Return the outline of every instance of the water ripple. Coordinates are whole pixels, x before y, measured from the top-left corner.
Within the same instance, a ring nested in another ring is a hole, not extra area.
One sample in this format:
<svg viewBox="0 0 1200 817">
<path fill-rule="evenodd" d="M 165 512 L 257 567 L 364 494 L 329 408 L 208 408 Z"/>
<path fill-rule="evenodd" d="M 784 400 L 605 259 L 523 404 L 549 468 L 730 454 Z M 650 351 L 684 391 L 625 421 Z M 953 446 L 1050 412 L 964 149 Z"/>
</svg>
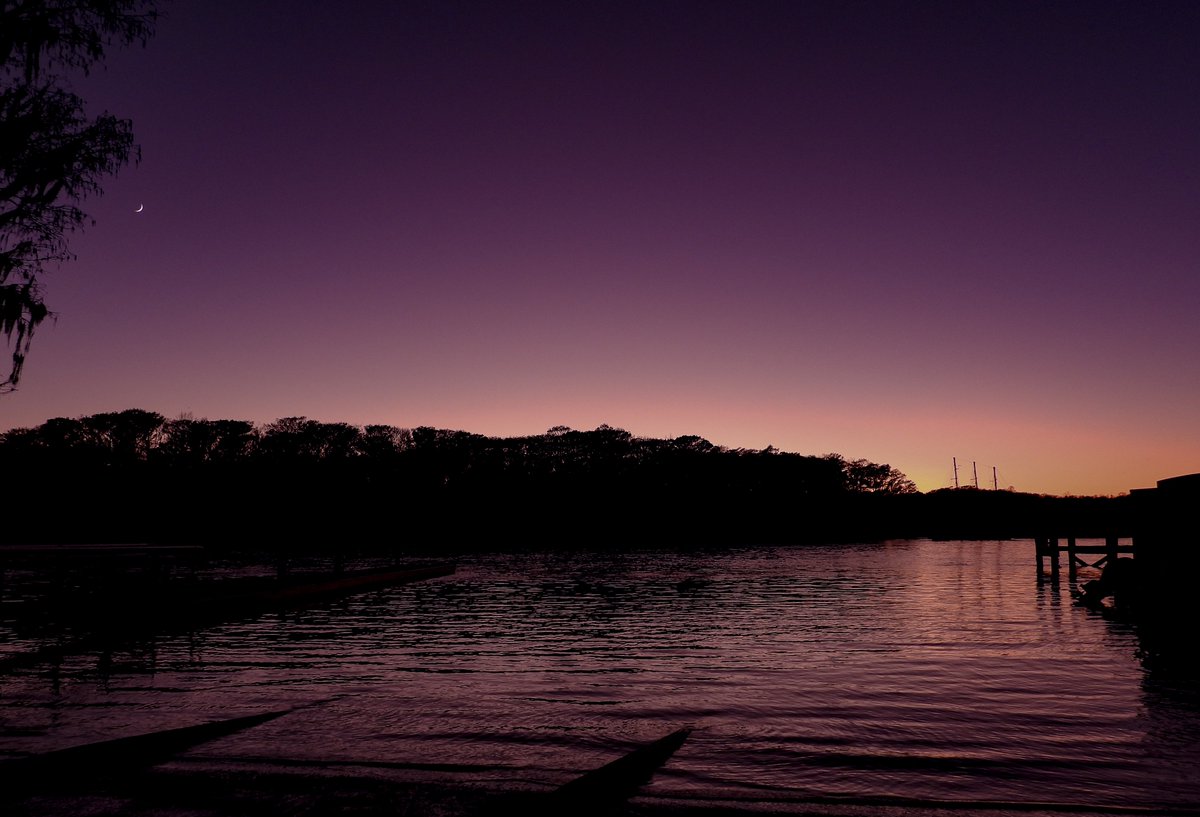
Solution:
<svg viewBox="0 0 1200 817">
<path fill-rule="evenodd" d="M 1200 803 L 1200 697 L 1194 685 L 1150 677 L 1139 662 L 1136 634 L 1071 605 L 1066 589 L 1037 585 L 1033 579 L 1032 542 L 914 542 L 868 546 L 740 549 L 699 554 L 670 551 L 466 555 L 455 576 L 356 596 L 325 607 L 232 623 L 187 636 L 169 637 L 99 662 L 97 655 L 68 656 L 56 670 L 22 669 L 2 679 L 0 755 L 19 754 L 342 695 L 340 699 L 206 745 L 188 757 L 210 763 L 357 764 L 417 772 L 486 770 L 488 781 L 517 778 L 551 786 L 683 724 L 697 730 L 655 782 L 654 794 L 699 800 L 779 793 L 797 797 L 917 798 L 1136 806 Z M 19 643 L 17 635 L 0 629 L 0 645 Z"/>
</svg>

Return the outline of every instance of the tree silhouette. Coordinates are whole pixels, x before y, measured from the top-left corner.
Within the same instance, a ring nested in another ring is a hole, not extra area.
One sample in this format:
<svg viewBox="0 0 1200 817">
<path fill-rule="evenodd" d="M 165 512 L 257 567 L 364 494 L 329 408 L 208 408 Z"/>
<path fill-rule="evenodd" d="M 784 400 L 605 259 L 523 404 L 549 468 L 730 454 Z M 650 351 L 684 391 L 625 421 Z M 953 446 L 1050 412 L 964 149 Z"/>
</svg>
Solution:
<svg viewBox="0 0 1200 817">
<path fill-rule="evenodd" d="M 16 388 L 35 328 L 51 314 L 43 301 L 41 278 L 47 267 L 72 258 L 67 246 L 68 235 L 89 221 L 79 205 L 85 197 L 101 193 L 101 181 L 138 156 L 129 122 L 106 112 L 92 118 L 85 113 L 84 100 L 72 92 L 58 69 L 88 70 L 102 59 L 108 46 L 148 40 L 157 15 L 152 0 L 5 0 L 0 8 L 0 331 L 13 349 L 9 373 L 0 382 L 0 393 Z"/>
<path fill-rule="evenodd" d="M 54 418 L 35 428 L 0 432 L 0 463 L 25 477 L 3 491 L 1 541 L 68 541 L 82 536 L 96 541 L 253 541 L 277 548 L 338 546 L 340 542 L 478 543 L 478 547 L 508 536 L 526 544 L 613 546 L 631 542 L 698 544 L 864 540 L 980 530 L 1004 535 L 1047 529 L 1037 498 L 1008 501 L 1003 492 L 953 492 L 945 498 L 918 494 L 905 476 L 890 466 L 835 455 L 809 456 L 774 449 L 727 449 L 695 435 L 656 440 L 604 425 L 589 431 L 553 428 L 540 435 L 498 438 L 454 430 L 320 422 L 298 415 L 259 426 L 245 420 L 165 419 L 155 412 L 131 409 L 76 418 Z M 968 493 L 988 494 L 972 506 Z"/>
<path fill-rule="evenodd" d="M 115 466 L 147 461 L 152 449 L 160 444 L 164 419 L 160 414 L 139 409 L 128 409 L 123 411 L 95 414 L 85 419 L 86 426 L 98 447 L 105 451 L 109 462 Z"/>
<path fill-rule="evenodd" d="M 162 429 L 163 439 L 156 452 L 158 457 L 170 465 L 181 467 L 195 467 L 214 462 L 236 461 L 248 453 L 256 439 L 253 424 L 248 421 L 195 419 L 190 417 L 182 417 L 165 422 Z"/>
<path fill-rule="evenodd" d="M 903 473 L 887 464 L 879 464 L 863 459 L 848 461 L 837 454 L 828 454 L 826 460 L 838 464 L 842 471 L 846 489 L 853 493 L 910 494 L 918 492 L 915 484 Z"/>
</svg>

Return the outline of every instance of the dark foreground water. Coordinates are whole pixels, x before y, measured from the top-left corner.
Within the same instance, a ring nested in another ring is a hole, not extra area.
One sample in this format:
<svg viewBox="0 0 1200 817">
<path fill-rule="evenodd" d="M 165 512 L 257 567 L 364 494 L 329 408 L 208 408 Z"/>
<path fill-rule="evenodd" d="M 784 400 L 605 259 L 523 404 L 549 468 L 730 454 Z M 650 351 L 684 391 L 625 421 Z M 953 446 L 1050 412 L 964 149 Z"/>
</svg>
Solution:
<svg viewBox="0 0 1200 817">
<path fill-rule="evenodd" d="M 0 757 L 322 701 L 252 730 L 198 747 L 173 763 L 192 766 L 302 768 L 328 764 L 356 773 L 511 787 L 550 788 L 683 725 L 696 731 L 647 790 L 658 797 L 694 802 L 717 798 L 753 802 L 838 796 L 1150 807 L 1200 805 L 1200 694 L 1193 679 L 1146 669 L 1134 630 L 1072 605 L 1065 570 L 1061 587 L 1035 581 L 1032 542 L 902 542 L 881 545 L 742 549 L 695 553 L 647 550 L 613 553 L 471 555 L 461 559 L 455 576 L 365 594 L 316 608 L 164 637 L 103 656 L 93 652 L 0 676 Z M 0 629 L 0 654 L 30 646 Z"/>
</svg>

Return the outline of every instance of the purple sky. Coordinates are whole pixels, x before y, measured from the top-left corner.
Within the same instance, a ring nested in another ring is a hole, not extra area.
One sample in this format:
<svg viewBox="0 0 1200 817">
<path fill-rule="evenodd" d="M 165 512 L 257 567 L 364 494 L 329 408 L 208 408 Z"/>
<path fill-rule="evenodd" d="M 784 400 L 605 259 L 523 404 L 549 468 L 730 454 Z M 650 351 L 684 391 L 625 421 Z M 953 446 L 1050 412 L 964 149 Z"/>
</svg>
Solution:
<svg viewBox="0 0 1200 817">
<path fill-rule="evenodd" d="M 36 336 L 19 392 L 0 398 L 0 429 L 122 408 L 263 421 L 296 414 L 329 421 L 443 426 L 502 436 L 608 423 L 648 437 L 699 434 L 718 444 L 866 458 L 895 465 L 927 490 L 951 483 L 951 457 L 1022 491 L 1117 494 L 1200 466 L 1200 2 L 452 2 L 173 2 L 149 47 L 112 54 L 107 70 L 77 85 L 95 106 L 132 118 L 144 157 L 86 206 L 98 221 L 72 243 L 79 257 L 47 278 L 47 303 L 59 316 Z"/>
</svg>

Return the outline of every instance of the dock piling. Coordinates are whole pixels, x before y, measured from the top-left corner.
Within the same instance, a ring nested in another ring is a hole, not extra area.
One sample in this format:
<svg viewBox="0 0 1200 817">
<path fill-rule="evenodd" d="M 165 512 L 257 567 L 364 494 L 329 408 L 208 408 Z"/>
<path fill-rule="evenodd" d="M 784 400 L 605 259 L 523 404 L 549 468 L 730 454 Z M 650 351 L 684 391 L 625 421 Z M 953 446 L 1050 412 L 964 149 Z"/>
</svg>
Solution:
<svg viewBox="0 0 1200 817">
<path fill-rule="evenodd" d="M 1045 537 L 1035 537 L 1036 559 L 1039 579 L 1044 578 L 1045 568 L 1044 560 L 1049 559 L 1052 580 L 1057 581 L 1059 574 L 1059 548 L 1058 539 Z"/>
</svg>

